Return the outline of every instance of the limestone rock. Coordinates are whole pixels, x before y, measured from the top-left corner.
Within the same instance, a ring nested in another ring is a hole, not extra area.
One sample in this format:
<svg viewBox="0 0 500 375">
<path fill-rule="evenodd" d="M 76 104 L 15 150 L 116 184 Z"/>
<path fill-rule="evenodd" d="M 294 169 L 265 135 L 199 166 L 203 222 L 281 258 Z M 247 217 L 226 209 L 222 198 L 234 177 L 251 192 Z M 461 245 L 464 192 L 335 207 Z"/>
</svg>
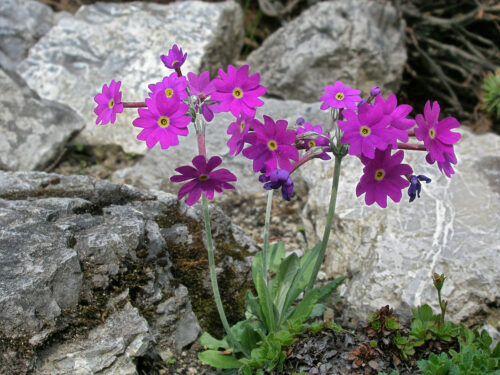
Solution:
<svg viewBox="0 0 500 375">
<path fill-rule="evenodd" d="M 147 322 L 131 304 L 127 303 L 122 310 L 111 315 L 104 324 L 90 331 L 87 337 L 71 342 L 57 345 L 51 349 L 49 354 L 43 357 L 40 368 L 35 371 L 36 375 L 93 374 L 103 374 L 132 375 L 139 374 L 134 361 L 145 354 L 152 347 L 153 339 Z"/>
<path fill-rule="evenodd" d="M 163 66 L 159 56 L 166 53 L 172 44 L 178 44 L 189 56 L 182 70 L 197 72 L 226 65 L 238 54 L 243 39 L 242 13 L 238 4 L 232 1 L 214 4 L 198 1 L 189 1 L 164 5 L 141 2 L 119 4 L 99 3 L 81 7 L 74 17 L 63 17 L 30 51 L 29 57 L 19 66 L 18 70 L 32 88 L 43 98 L 59 101 L 70 106 L 83 116 L 87 126 L 75 142 L 83 144 L 116 144 L 122 146 L 126 152 L 143 153 L 146 149 L 145 143 L 135 139 L 140 129 L 133 128 L 132 123 L 138 111 L 130 109 L 124 111 L 113 126 L 96 126 L 93 110 L 95 104 L 92 98 L 99 93 L 104 83 L 108 83 L 113 79 L 122 81 L 123 101 L 143 101 L 148 92 L 148 84 L 157 82 L 172 72 Z"/>
<path fill-rule="evenodd" d="M 20 170 L 31 170 L 41 168 L 47 165 L 52 159 L 56 157 L 68 140 L 84 127 L 83 119 L 74 111 L 62 104 L 40 99 L 33 91 L 28 88 L 21 78 L 14 73 L 0 69 L 0 89 L 2 95 L 0 99 L 0 105 L 2 109 L 2 116 L 0 116 L 0 129 L 2 133 L 0 140 L 0 169 Z"/>
<path fill-rule="evenodd" d="M 169 350 L 178 351 L 195 340 L 201 331 L 194 309 L 206 308 L 212 301 L 202 227 L 200 205 L 190 208 L 170 194 L 136 189 L 82 176 L 64 176 L 39 172 L 0 172 L 0 328 L 0 358 L 2 369 L 13 375 L 30 373 L 41 374 L 137 374 L 136 365 L 139 357 L 158 358 L 157 353 Z M 250 253 L 257 251 L 253 242 L 242 234 L 219 209 L 212 207 L 211 214 L 219 275 L 226 283 L 223 297 L 227 305 L 234 305 L 250 279 Z M 190 303 L 194 292 L 196 304 Z"/>
<path fill-rule="evenodd" d="M 411 165 L 416 174 L 423 174 L 433 179 L 431 183 L 422 187 L 422 197 L 410 204 L 405 191 L 402 201 L 396 204 L 389 200 L 387 209 L 365 205 L 363 197 L 355 197 L 355 188 L 362 174 L 362 166 L 358 159 L 348 156 L 343 161 L 335 221 L 325 262 L 326 277 L 348 275 L 351 279 L 345 284 L 344 297 L 353 315 L 365 320 L 369 312 L 388 304 L 402 314 L 408 314 L 410 308 L 427 302 L 437 309 L 437 296 L 431 278 L 432 273 L 444 274 L 448 277 L 442 292 L 444 298 L 450 302 L 448 308 L 450 318 L 458 321 L 473 315 L 500 296 L 500 236 L 497 225 L 500 217 L 499 181 L 500 171 L 500 137 L 494 134 L 476 135 L 462 128 L 463 137 L 455 148 L 458 160 L 455 174 L 450 180 L 440 173 L 436 166 L 426 164 L 424 153 L 406 152 L 405 162 Z M 316 160 L 303 176 L 309 188 L 308 201 L 303 213 L 306 226 L 315 234 L 317 239 L 321 238 L 326 219 L 333 164 Z"/>
<path fill-rule="evenodd" d="M 41 37 L 47 33 L 54 23 L 54 14 L 50 7 L 40 2 L 32 0 L 3 0 L 0 3 L 0 56 L 4 55 L 0 60 L 0 66 L 9 69 L 14 67 L 14 65 L 22 61 L 28 54 L 29 48 L 35 44 Z"/>
<path fill-rule="evenodd" d="M 191 134 L 187 137 L 181 137 L 179 145 L 166 150 L 156 147 L 149 151 L 142 160 L 132 167 L 116 171 L 111 178 L 116 182 L 129 184 L 143 188 L 156 189 L 177 193 L 180 185 L 171 183 L 169 179 L 175 173 L 175 168 L 191 163 L 192 158 L 198 154 L 196 135 Z M 227 128 L 234 118 L 231 114 L 216 114 L 215 118 L 207 127 L 206 132 L 207 152 L 209 156 L 218 155 L 223 157 L 222 167 L 227 168 L 237 176 L 238 180 L 235 186 L 240 194 L 251 194 L 262 192 L 263 188 L 252 168 L 252 161 L 241 154 L 235 157 L 228 154 L 227 142 L 230 136 L 226 134 Z M 293 125 L 298 117 L 303 117 L 313 124 L 329 125 L 330 119 L 328 112 L 319 110 L 320 103 L 309 104 L 293 100 L 286 101 L 266 98 L 264 107 L 258 108 L 257 118 L 262 121 L 262 115 L 270 115 L 274 120 L 283 119 L 288 121 L 289 125 Z M 221 194 L 220 199 L 224 199 L 228 194 Z"/>
<path fill-rule="evenodd" d="M 264 41 L 262 46 L 249 55 L 248 61 L 254 70 L 261 73 L 262 83 L 268 88 L 268 93 L 282 98 L 295 99 L 311 102 L 318 100 L 324 92 L 323 88 L 339 80 L 350 86 L 361 89 L 366 95 L 372 86 L 377 85 L 387 92 L 396 92 L 401 82 L 406 56 L 404 45 L 404 23 L 398 16 L 395 8 L 388 2 L 381 3 L 373 1 L 355 0 L 351 1 L 327 1 L 318 3 L 305 11 L 298 17 L 278 30 Z"/>
</svg>

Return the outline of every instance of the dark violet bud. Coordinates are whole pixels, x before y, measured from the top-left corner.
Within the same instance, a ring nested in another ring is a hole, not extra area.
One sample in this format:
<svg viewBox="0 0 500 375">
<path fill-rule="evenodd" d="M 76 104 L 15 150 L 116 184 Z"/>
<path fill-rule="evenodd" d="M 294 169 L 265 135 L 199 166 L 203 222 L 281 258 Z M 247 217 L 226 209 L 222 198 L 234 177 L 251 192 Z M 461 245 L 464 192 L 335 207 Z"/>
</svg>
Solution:
<svg viewBox="0 0 500 375">
<path fill-rule="evenodd" d="M 293 182 L 288 171 L 280 169 L 275 169 L 268 178 L 264 174 L 259 177 L 259 181 L 264 183 L 265 181 L 264 188 L 267 190 L 282 188 L 282 195 L 285 200 L 289 201 L 293 192 L 294 183 Z"/>
<path fill-rule="evenodd" d="M 377 86 L 373 86 L 370 91 L 370 96 L 373 96 L 374 97 L 380 94 L 381 93 L 381 89 Z"/>
<path fill-rule="evenodd" d="M 366 100 L 362 99 L 359 103 L 358 101 L 357 107 L 358 105 L 358 108 L 363 104 L 367 103 L 366 102 Z"/>
<path fill-rule="evenodd" d="M 430 183 L 431 179 L 423 175 L 417 175 L 419 176 L 411 175 L 409 179 L 410 185 L 408 191 L 409 198 L 409 202 L 410 202 L 414 201 L 416 197 L 420 198 L 421 189 L 421 185 L 420 181 L 425 181 L 426 183 Z"/>
<path fill-rule="evenodd" d="M 305 119 L 301 117 L 299 117 L 298 119 L 297 117 L 296 124 L 296 125 L 301 126 L 305 124 Z"/>
</svg>

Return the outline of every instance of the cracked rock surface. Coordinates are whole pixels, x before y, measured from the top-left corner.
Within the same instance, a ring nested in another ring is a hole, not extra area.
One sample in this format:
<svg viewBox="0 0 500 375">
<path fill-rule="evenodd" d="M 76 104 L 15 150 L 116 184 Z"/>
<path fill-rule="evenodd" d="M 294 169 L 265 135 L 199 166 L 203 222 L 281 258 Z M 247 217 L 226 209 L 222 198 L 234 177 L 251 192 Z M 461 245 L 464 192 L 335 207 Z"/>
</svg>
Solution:
<svg viewBox="0 0 500 375">
<path fill-rule="evenodd" d="M 201 331 L 198 316 L 204 316 L 198 306 L 208 306 L 211 302 L 200 297 L 202 292 L 208 295 L 210 286 L 205 249 L 201 229 L 201 207 L 187 207 L 170 194 L 136 189 L 82 176 L 65 176 L 40 172 L 0 172 L 0 320 L 0 358 L 3 374 L 137 374 L 137 364 L 145 358 L 150 363 L 160 358 L 163 352 L 178 352 L 195 340 Z M 237 304 L 249 279 L 251 253 L 256 251 L 252 241 L 218 209 L 213 206 L 211 213 L 216 250 L 218 277 L 225 280 L 225 304 Z M 178 276 L 184 273 L 193 283 L 182 285 Z M 196 259 L 181 256 L 195 252 L 199 255 Z M 194 262 L 198 268 L 190 268 Z"/>
</svg>

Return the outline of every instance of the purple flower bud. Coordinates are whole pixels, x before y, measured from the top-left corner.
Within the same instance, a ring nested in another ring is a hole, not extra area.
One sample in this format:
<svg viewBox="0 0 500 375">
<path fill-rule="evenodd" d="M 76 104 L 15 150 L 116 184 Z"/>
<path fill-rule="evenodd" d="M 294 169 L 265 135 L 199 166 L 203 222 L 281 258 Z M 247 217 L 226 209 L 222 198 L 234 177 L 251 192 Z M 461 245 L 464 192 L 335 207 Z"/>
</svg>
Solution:
<svg viewBox="0 0 500 375">
<path fill-rule="evenodd" d="M 380 94 L 381 93 L 381 89 L 377 86 L 373 86 L 370 91 L 370 95 L 373 97 L 374 97 Z"/>
<path fill-rule="evenodd" d="M 300 126 L 305 124 L 305 119 L 301 117 L 299 117 L 298 119 L 297 117 L 296 124 L 296 125 Z"/>
<path fill-rule="evenodd" d="M 294 183 L 293 182 L 288 171 L 281 169 L 275 169 L 267 178 L 264 173 L 259 177 L 259 181 L 264 183 L 265 181 L 264 187 L 266 190 L 277 189 L 282 188 L 282 195 L 285 200 L 289 201 L 293 192 Z"/>
<path fill-rule="evenodd" d="M 420 181 L 425 181 L 426 183 L 430 183 L 431 179 L 423 175 L 417 175 L 419 176 L 412 175 L 410 178 L 410 185 L 408 191 L 409 198 L 409 202 L 410 202 L 414 201 L 416 197 L 420 198 L 421 189 L 421 185 Z"/>
</svg>

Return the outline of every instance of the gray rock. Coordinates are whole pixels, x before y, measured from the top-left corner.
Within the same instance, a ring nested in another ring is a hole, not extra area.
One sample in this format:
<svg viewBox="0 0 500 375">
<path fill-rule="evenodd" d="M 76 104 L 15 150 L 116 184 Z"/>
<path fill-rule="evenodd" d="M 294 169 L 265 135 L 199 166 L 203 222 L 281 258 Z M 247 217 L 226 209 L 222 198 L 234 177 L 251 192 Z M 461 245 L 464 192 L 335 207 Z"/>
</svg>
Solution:
<svg viewBox="0 0 500 375">
<path fill-rule="evenodd" d="M 0 325 L 0 337 L 10 350 L 0 353 L 1 369 L 12 375 L 29 373 L 42 374 L 136 374 L 137 357 L 145 356 L 154 359 L 156 354 L 168 350 L 179 351 L 197 338 L 201 330 L 190 299 L 194 292 L 198 303 L 211 304 L 210 288 L 205 249 L 203 241 L 200 205 L 188 207 L 171 194 L 139 190 L 83 176 L 64 176 L 39 172 L 0 172 Z M 219 209 L 211 207 L 217 263 L 221 278 L 225 279 L 226 303 L 232 304 L 249 280 L 251 263 L 247 253 L 257 251 L 253 242 L 242 234 Z M 191 263 L 198 265 L 187 274 L 185 266 Z M 180 275 L 190 284 L 182 285 Z M 33 372 L 35 361 L 38 370 Z"/>
<path fill-rule="evenodd" d="M 278 30 L 264 41 L 262 46 L 249 55 L 248 61 L 254 70 L 261 73 L 262 84 L 266 86 L 269 94 L 288 99 L 297 99 L 309 102 L 317 101 L 324 92 L 323 88 L 339 80 L 350 86 L 360 89 L 366 94 L 372 86 L 378 85 L 385 91 L 396 92 L 401 82 L 406 56 L 404 45 L 404 23 L 398 16 L 396 9 L 388 2 L 381 3 L 373 1 L 355 0 L 351 1 L 328 1 L 319 3 L 306 10 L 298 17 Z"/>
<path fill-rule="evenodd" d="M 35 44 L 41 37 L 47 33 L 54 23 L 54 15 L 50 7 L 40 2 L 32 0 L 3 0 L 0 4 L 0 55 L 4 55 L 4 59 L 0 58 L 0 66 L 7 68 L 13 68 L 15 64 L 21 62 L 28 54 L 29 48 Z"/>
<path fill-rule="evenodd" d="M 68 140 L 84 127 L 83 119 L 67 106 L 46 100 L 42 100 L 28 88 L 21 78 L 12 72 L 8 73 L 0 68 L 0 90 L 2 94 L 0 101 L 2 112 L 0 119 L 0 129 L 2 133 L 0 140 L 0 169 L 21 170 L 31 170 L 41 168 L 47 165 L 52 159 L 56 157 Z"/>
<path fill-rule="evenodd" d="M 134 375 L 139 373 L 134 362 L 152 348 L 153 339 L 147 322 L 131 304 L 127 303 L 122 310 L 111 315 L 104 324 L 90 331 L 87 337 L 55 346 L 46 354 L 41 355 L 39 368 L 34 373 L 38 375 L 89 374 L 99 374 Z"/>
<path fill-rule="evenodd" d="M 63 17 L 30 51 L 29 57 L 19 66 L 18 70 L 32 88 L 43 98 L 59 101 L 72 107 L 85 118 L 87 126 L 75 141 L 82 144 L 116 144 L 122 146 L 126 152 L 143 153 L 147 149 L 145 143 L 134 139 L 139 131 L 131 125 L 137 114 L 137 110 L 125 110 L 114 125 L 101 127 L 95 125 L 96 118 L 93 112 L 95 104 L 92 98 L 99 93 L 104 83 L 108 83 L 113 79 L 122 81 L 123 101 L 143 101 L 148 92 L 148 84 L 157 82 L 172 72 L 165 68 L 159 58 L 176 42 L 189 56 L 182 70 L 197 72 L 226 65 L 238 54 L 243 39 L 242 13 L 238 4 L 232 1 L 214 4 L 197 1 L 190 1 L 165 5 L 139 2 L 122 4 L 100 3 L 81 7 L 74 17 Z"/>
<path fill-rule="evenodd" d="M 181 139 L 178 146 L 165 150 L 155 147 L 146 154 L 143 159 L 133 166 L 116 171 L 112 177 L 113 182 L 130 184 L 141 188 L 156 189 L 177 193 L 180 184 L 172 184 L 169 179 L 172 175 L 177 174 L 174 169 L 182 165 L 191 164 L 191 159 L 198 155 L 197 140 L 193 129 L 191 135 Z M 240 194 L 251 194 L 262 192 L 263 188 L 252 168 L 252 161 L 246 158 L 241 154 L 235 157 L 228 154 L 227 142 L 230 136 L 226 133 L 228 125 L 235 120 L 232 114 L 224 114 L 216 115 L 212 123 L 208 124 L 206 131 L 207 152 L 209 156 L 218 155 L 223 157 L 222 167 L 227 168 L 237 176 L 238 180 L 235 186 Z M 293 125 L 298 117 L 303 117 L 315 125 L 319 124 L 328 125 L 330 120 L 328 112 L 318 110 L 321 104 L 317 103 L 308 104 L 293 100 L 287 101 L 266 98 L 264 107 L 258 108 L 257 118 L 262 119 L 262 115 L 270 115 L 274 120 L 283 119 L 288 121 L 289 125 Z M 223 199 L 229 195 L 225 193 L 216 198 Z"/>
<path fill-rule="evenodd" d="M 459 321 L 473 315 L 500 296 L 500 236 L 496 224 L 499 220 L 500 204 L 498 185 L 500 173 L 498 151 L 500 147 L 500 137 L 494 134 L 474 135 L 465 128 L 460 131 L 464 136 L 455 148 L 458 160 L 455 174 L 450 180 L 440 173 L 436 166 L 426 164 L 424 153 L 406 152 L 405 162 L 409 163 L 417 174 L 423 174 L 432 178 L 432 183 L 423 186 L 422 197 L 410 204 L 405 191 L 402 201 L 396 204 L 389 200 L 387 209 L 364 205 L 364 196 L 356 198 L 355 188 L 362 174 L 362 166 L 357 158 L 347 157 L 343 160 L 336 215 L 325 262 L 326 277 L 349 275 L 344 296 L 352 314 L 363 320 L 372 311 L 388 303 L 402 314 L 409 314 L 409 308 L 428 303 L 437 309 L 437 297 L 431 278 L 433 272 L 447 276 L 442 296 L 450 302 L 448 308 L 450 318 Z M 308 200 L 303 215 L 306 227 L 320 240 L 325 223 L 334 162 L 324 163 L 316 160 L 302 176 L 309 188 Z"/>
</svg>

